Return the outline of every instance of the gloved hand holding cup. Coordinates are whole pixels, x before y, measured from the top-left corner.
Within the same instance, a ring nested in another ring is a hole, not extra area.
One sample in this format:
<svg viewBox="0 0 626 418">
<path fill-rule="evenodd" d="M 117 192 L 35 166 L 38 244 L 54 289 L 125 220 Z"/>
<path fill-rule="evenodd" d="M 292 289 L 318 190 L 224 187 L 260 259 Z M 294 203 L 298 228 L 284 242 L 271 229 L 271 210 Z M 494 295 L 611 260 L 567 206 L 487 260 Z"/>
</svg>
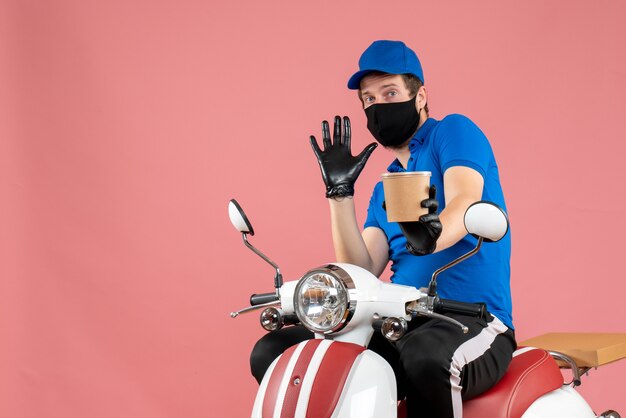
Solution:
<svg viewBox="0 0 626 418">
<path fill-rule="evenodd" d="M 436 189 L 434 185 L 429 185 L 431 172 L 402 172 L 398 173 L 386 173 L 382 175 L 385 198 L 385 206 L 388 222 L 397 222 L 403 234 L 407 240 L 406 248 L 411 254 L 419 256 L 430 254 L 435 251 L 437 240 L 441 234 L 443 228 L 437 214 L 438 204 L 436 197 Z"/>
</svg>

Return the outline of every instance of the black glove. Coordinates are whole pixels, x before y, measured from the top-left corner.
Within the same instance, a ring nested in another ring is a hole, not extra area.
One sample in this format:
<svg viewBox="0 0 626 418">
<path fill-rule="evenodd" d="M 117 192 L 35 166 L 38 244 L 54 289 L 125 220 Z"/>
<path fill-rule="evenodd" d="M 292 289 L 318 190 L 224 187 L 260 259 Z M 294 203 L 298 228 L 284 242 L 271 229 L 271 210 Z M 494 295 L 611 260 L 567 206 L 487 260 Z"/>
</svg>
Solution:
<svg viewBox="0 0 626 418">
<path fill-rule="evenodd" d="M 429 198 L 421 201 L 421 207 L 428 209 L 428 214 L 420 216 L 419 221 L 415 222 L 399 222 L 400 229 L 407 240 L 406 248 L 411 254 L 419 256 L 434 253 L 436 246 L 436 242 L 441 234 L 443 228 L 441 223 L 437 214 L 438 202 L 436 199 L 436 188 L 432 184 L 429 190 Z"/>
<path fill-rule="evenodd" d="M 367 160 L 377 145 L 376 143 L 371 143 L 356 157 L 351 155 L 351 127 L 349 117 L 343 117 L 343 139 L 341 129 L 341 118 L 335 115 L 334 122 L 334 130 L 333 141 L 331 144 L 329 126 L 327 121 L 322 121 L 322 133 L 324 152 L 320 149 L 314 136 L 310 136 L 310 143 L 317 158 L 326 187 L 326 198 L 354 196 L 354 184 L 362 170 Z"/>
</svg>

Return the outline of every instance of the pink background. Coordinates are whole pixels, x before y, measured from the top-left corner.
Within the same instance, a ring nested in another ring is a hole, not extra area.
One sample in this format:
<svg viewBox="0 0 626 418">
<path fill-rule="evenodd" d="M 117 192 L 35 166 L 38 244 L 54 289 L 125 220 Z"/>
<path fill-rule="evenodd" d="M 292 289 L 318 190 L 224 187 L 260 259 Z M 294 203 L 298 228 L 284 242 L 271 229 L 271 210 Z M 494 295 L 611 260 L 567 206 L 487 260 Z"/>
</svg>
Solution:
<svg viewBox="0 0 626 418">
<path fill-rule="evenodd" d="M 344 88 L 362 50 L 377 38 L 402 39 L 418 51 L 423 63 L 433 117 L 464 112 L 486 132 L 498 158 L 513 229 L 514 316 L 519 340 L 550 331 L 625 331 L 623 241 L 626 231 L 623 176 L 626 130 L 625 3 L 618 1 L 504 2 L 500 1 L 392 2 L 359 1 L 273 2 L 247 1 L 44 1 L 2 0 L 0 7 L 0 417 L 240 417 L 249 414 L 257 386 L 248 371 L 248 352 L 262 333 L 255 314 L 231 320 L 228 313 L 247 304 L 249 293 L 271 291 L 272 270 L 246 249 L 227 219 L 227 201 L 234 196 L 243 205 L 258 233 L 251 241 L 279 263 L 287 279 L 294 279 L 309 269 L 333 259 L 328 212 L 318 167 L 308 143 L 308 134 L 320 135 L 319 121 L 342 113 L 353 118 L 353 145 L 360 150 L 371 141 L 356 94 Z M 626 361 L 592 372 L 580 390 L 598 411 L 611 407 L 626 412 L 624 389 Z M 391 159 L 389 152 L 377 149 L 357 184 L 356 208 L 362 221 L 372 187 Z"/>
</svg>

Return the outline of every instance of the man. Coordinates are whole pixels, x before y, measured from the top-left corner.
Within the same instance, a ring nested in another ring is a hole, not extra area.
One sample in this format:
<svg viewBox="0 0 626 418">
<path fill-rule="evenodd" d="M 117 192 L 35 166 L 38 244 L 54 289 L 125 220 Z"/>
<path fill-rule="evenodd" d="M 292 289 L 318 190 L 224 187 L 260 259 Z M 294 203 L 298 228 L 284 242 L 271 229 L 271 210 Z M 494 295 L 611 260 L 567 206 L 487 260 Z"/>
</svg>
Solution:
<svg viewBox="0 0 626 418">
<path fill-rule="evenodd" d="M 474 247 L 475 239 L 466 233 L 463 222 L 464 213 L 468 206 L 478 200 L 490 200 L 505 208 L 497 167 L 489 142 L 479 128 L 463 115 L 451 115 L 439 121 L 428 117 L 427 95 L 422 68 L 416 54 L 403 43 L 395 41 L 375 41 L 361 56 L 358 71 L 349 79 L 348 88 L 358 90 L 368 121 L 368 128 L 377 141 L 396 156 L 388 171 L 431 171 L 431 197 L 421 203 L 430 213 L 421 217 L 420 221 L 399 224 L 387 222 L 382 184 L 377 184 L 371 197 L 365 228 L 361 231 L 357 222 L 353 199 L 355 181 L 377 144 L 371 144 L 355 158 L 350 151 L 350 121 L 335 117 L 333 140 L 327 121 L 322 122 L 323 151 L 312 136 L 311 143 L 320 165 L 330 207 L 333 239 L 337 261 L 356 264 L 379 276 L 391 260 L 394 283 L 424 287 L 435 270 Z M 439 275 L 438 290 L 442 298 L 471 302 L 485 302 L 491 314 L 487 320 L 450 314 L 471 329 L 464 335 L 455 325 L 436 319 L 410 321 L 408 334 L 393 346 L 375 333 L 368 347 L 388 360 L 396 372 L 400 397 L 406 394 L 408 417 L 462 417 L 462 400 L 481 394 L 498 381 L 506 370 L 515 346 L 511 313 L 509 278 L 510 234 L 500 242 L 484 246 L 476 256 Z M 281 337 L 267 335 L 256 345 L 252 360 L 258 379 L 264 372 L 258 361 L 259 352 L 271 353 L 272 359 L 290 345 L 310 336 L 296 327 Z M 434 190 L 443 196 L 438 216 Z"/>
</svg>

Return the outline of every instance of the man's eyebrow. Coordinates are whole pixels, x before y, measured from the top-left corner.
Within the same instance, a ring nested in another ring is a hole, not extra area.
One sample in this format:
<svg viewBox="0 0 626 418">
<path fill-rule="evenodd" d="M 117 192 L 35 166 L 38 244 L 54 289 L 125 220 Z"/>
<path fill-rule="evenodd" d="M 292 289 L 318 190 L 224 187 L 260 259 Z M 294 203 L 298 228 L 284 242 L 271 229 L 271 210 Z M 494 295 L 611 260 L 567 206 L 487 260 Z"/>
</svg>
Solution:
<svg viewBox="0 0 626 418">
<path fill-rule="evenodd" d="M 398 87 L 398 84 L 392 83 L 388 84 L 381 86 L 382 89 L 390 87 Z M 370 93 L 369 92 L 368 90 L 362 90 L 361 92 L 361 96 L 363 96 Z"/>
</svg>

